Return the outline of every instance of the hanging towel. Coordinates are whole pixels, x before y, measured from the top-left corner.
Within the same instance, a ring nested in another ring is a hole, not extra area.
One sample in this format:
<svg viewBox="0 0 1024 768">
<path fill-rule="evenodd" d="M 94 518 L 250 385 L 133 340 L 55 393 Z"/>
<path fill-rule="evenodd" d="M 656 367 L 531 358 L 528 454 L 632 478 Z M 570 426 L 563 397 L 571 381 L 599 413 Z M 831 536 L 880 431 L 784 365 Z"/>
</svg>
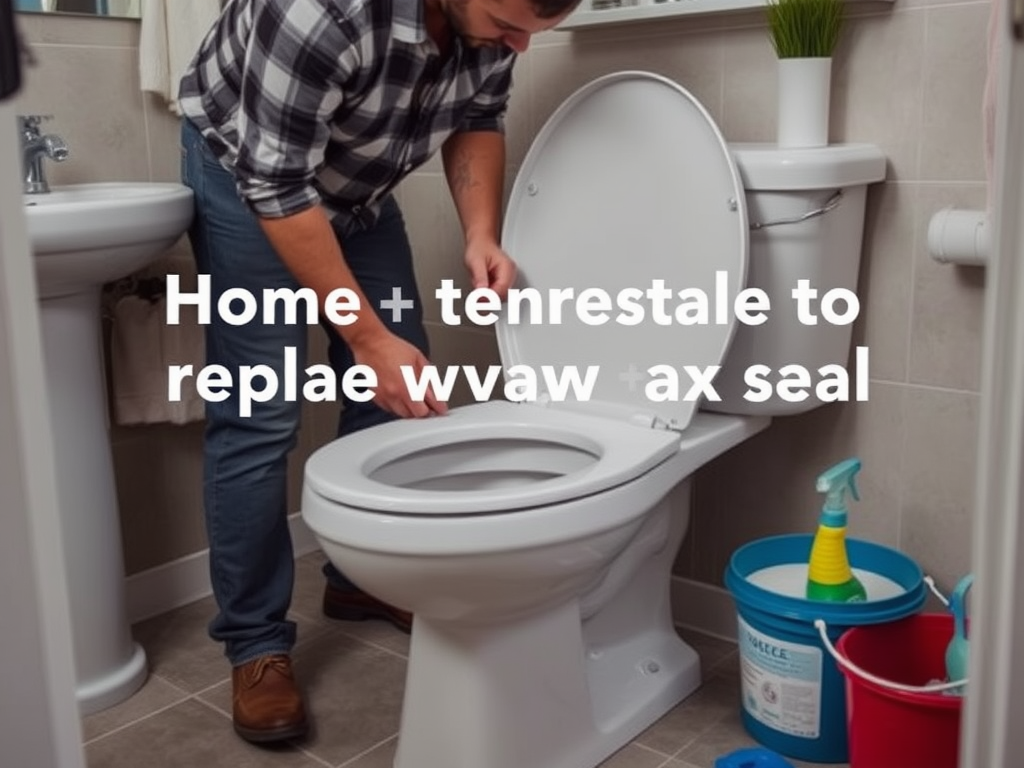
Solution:
<svg viewBox="0 0 1024 768">
<path fill-rule="evenodd" d="M 198 50 L 200 43 L 210 30 L 220 13 L 220 0 L 146 0 L 142 13 L 139 47 L 140 82 L 142 90 L 156 93 L 163 97 L 172 113 L 179 114 L 177 99 L 180 80 Z"/>
<path fill-rule="evenodd" d="M 115 421 L 123 426 L 167 422 L 179 425 L 203 419 L 205 403 L 196 391 L 195 378 L 204 365 L 205 351 L 203 328 L 198 324 L 195 306 L 182 307 L 181 323 L 172 327 L 166 323 L 166 303 L 163 297 L 153 300 L 137 295 L 127 295 L 118 300 L 113 311 L 111 346 L 112 383 Z M 182 380 L 180 401 L 172 402 L 168 396 L 170 366 L 193 365 L 193 375 Z"/>
</svg>

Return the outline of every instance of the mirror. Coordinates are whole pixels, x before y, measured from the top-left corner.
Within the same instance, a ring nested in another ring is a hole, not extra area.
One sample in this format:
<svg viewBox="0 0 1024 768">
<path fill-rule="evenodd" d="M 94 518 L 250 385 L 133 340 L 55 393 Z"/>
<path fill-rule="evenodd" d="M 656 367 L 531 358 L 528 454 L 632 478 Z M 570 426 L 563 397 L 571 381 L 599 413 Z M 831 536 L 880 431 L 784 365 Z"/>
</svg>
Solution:
<svg viewBox="0 0 1024 768">
<path fill-rule="evenodd" d="M 141 8 L 142 0 L 15 0 L 14 6 L 16 10 L 24 12 L 49 13 L 69 13 L 113 17 L 139 18 L 141 14 Z"/>
</svg>

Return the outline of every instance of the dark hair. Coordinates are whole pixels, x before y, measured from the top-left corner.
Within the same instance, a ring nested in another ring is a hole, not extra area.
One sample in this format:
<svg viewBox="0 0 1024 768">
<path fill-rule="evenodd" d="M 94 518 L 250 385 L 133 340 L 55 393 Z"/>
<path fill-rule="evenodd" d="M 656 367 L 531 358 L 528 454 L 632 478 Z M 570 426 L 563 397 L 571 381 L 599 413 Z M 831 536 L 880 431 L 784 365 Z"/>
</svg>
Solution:
<svg viewBox="0 0 1024 768">
<path fill-rule="evenodd" d="M 538 18 L 545 19 L 553 18 L 559 16 L 575 7 L 581 0 L 532 0 L 532 6 Z"/>
</svg>

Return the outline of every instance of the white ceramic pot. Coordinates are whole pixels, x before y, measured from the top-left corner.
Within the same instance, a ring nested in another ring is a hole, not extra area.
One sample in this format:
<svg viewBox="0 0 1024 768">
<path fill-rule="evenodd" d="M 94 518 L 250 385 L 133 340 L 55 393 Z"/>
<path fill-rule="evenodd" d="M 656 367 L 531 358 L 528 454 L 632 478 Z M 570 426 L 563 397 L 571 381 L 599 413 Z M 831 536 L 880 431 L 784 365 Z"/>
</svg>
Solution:
<svg viewBox="0 0 1024 768">
<path fill-rule="evenodd" d="M 828 144 L 831 67 L 831 57 L 809 57 L 805 58 L 782 58 L 778 60 L 778 125 L 777 142 L 780 148 L 820 147 Z"/>
</svg>

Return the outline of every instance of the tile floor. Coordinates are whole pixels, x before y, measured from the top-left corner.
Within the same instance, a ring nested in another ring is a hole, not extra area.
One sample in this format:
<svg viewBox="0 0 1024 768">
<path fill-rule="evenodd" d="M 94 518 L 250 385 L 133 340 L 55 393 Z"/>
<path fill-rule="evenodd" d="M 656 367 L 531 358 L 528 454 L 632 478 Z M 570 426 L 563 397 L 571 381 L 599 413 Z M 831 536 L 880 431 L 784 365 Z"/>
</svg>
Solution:
<svg viewBox="0 0 1024 768">
<path fill-rule="evenodd" d="M 321 616 L 319 605 L 323 581 L 319 571 L 323 556 L 315 552 L 299 559 L 292 613 L 299 626 L 299 642 L 292 657 L 314 719 L 313 731 L 303 741 L 274 748 L 251 746 L 234 735 L 231 726 L 229 669 L 219 647 L 206 636 L 206 624 L 213 612 L 212 599 L 208 598 L 135 625 L 135 635 L 148 654 L 151 673 L 146 685 L 128 701 L 82 720 L 88 768 L 392 768 L 409 638 L 384 622 L 334 622 Z M 755 746 L 739 723 L 737 654 L 733 644 L 694 633 L 682 632 L 703 658 L 704 686 L 604 763 L 601 768 L 712 768 L 716 757 L 744 746 Z M 795 766 L 811 765 L 793 760 Z"/>
</svg>

